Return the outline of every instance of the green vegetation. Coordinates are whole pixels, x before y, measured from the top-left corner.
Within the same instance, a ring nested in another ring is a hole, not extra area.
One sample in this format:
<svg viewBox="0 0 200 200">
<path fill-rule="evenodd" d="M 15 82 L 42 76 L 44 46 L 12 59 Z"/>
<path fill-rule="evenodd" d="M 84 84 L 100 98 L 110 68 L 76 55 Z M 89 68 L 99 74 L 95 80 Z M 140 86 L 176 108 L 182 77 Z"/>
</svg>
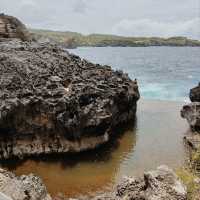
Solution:
<svg viewBox="0 0 200 200">
<path fill-rule="evenodd" d="M 73 32 L 62 32 L 56 31 L 42 30 L 30 29 L 30 31 L 35 39 L 47 39 L 63 45 L 67 47 L 87 46 L 97 47 L 112 46 L 128 46 L 132 47 L 147 46 L 200 46 L 200 41 L 196 40 L 189 39 L 185 37 L 173 37 L 169 38 L 149 37 L 150 38 L 144 37 L 126 37 L 113 35 L 97 34 L 84 35 L 79 33 Z"/>
<path fill-rule="evenodd" d="M 198 150 L 192 153 L 192 158 L 191 158 L 193 163 L 195 164 L 193 165 L 200 165 L 200 147 Z"/>
<path fill-rule="evenodd" d="M 177 169 L 176 173 L 178 176 L 186 186 L 187 187 L 188 199 L 189 200 L 198 200 L 199 195 L 200 191 L 200 184 L 196 181 L 198 178 L 193 172 L 188 169 L 184 168 L 179 168 L 181 169 Z"/>
<path fill-rule="evenodd" d="M 179 177 L 183 182 L 186 185 L 188 194 L 188 200 L 199 200 L 200 194 L 200 178 L 198 175 L 200 171 L 199 172 L 200 160 L 200 147 L 197 151 L 192 150 L 191 160 L 190 161 L 191 165 L 191 169 L 187 168 L 181 168 L 176 171 L 176 172 Z"/>
</svg>

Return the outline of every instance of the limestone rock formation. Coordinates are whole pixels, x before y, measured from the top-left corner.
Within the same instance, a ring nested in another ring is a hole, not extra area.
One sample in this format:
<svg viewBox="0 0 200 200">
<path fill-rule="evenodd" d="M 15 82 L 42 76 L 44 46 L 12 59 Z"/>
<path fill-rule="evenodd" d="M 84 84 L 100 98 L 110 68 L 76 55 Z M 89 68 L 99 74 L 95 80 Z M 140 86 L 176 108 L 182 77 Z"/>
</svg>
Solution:
<svg viewBox="0 0 200 200">
<path fill-rule="evenodd" d="M 2 14 L 0 14 L 0 41 L 3 38 L 17 38 L 24 41 L 27 41 L 31 40 L 31 37 L 29 33 L 24 24 L 17 19 L 17 18 L 10 16 Z"/>
<path fill-rule="evenodd" d="M 200 131 L 200 83 L 198 86 L 190 90 L 190 98 L 192 102 L 193 103 L 191 103 L 182 107 L 184 108 L 181 111 L 181 116 L 187 120 L 190 126 L 193 131 Z"/>
<path fill-rule="evenodd" d="M 12 41 L 5 43 L 0 43 L 0 158 L 5 159 L 13 156 L 22 157 L 30 155 L 70 152 L 77 152 L 94 148 L 108 141 L 113 133 L 114 128 L 127 122 L 135 117 L 137 101 L 139 97 L 138 87 L 136 81 L 132 81 L 127 75 L 120 71 L 114 71 L 108 66 L 102 66 L 97 64 L 93 64 L 76 56 L 71 54 L 55 45 L 33 43 L 27 42 Z"/>
<path fill-rule="evenodd" d="M 17 177 L 12 173 L 7 171 L 0 168 L 0 195 L 1 199 L 3 199 L 8 200 L 6 199 L 15 200 L 50 200 L 52 199 L 49 194 L 48 194 L 45 186 L 40 178 L 32 174 L 25 176 L 25 175 Z"/>
</svg>

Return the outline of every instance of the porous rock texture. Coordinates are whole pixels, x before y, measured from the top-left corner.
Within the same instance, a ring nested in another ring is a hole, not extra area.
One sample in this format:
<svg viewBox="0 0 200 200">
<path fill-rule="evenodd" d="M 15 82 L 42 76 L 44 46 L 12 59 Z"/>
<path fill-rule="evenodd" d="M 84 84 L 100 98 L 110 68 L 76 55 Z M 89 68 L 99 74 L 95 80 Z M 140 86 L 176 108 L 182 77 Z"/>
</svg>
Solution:
<svg viewBox="0 0 200 200">
<path fill-rule="evenodd" d="M 97 197 L 96 196 L 94 200 L 107 200 L 105 199 L 114 200 L 168 200 L 186 200 L 187 198 L 187 194 L 185 186 L 184 186 L 173 171 L 166 166 L 160 166 L 155 170 L 144 173 L 144 177 L 142 178 L 137 179 L 133 178 L 125 178 L 123 182 L 117 186 L 116 191 L 109 196 Z"/>
<path fill-rule="evenodd" d="M 0 40 L 8 38 L 17 38 L 23 41 L 27 41 L 31 40 L 31 36 L 26 27 L 21 21 L 14 17 L 3 14 L 0 14 Z"/>
<path fill-rule="evenodd" d="M 192 131 L 196 131 L 199 132 L 200 130 L 200 83 L 198 86 L 190 90 L 190 100 L 193 102 L 187 105 L 183 106 L 183 109 L 181 111 L 181 116 L 187 120 L 192 130 Z"/>
<path fill-rule="evenodd" d="M 177 176 L 171 169 L 164 165 L 159 167 L 156 170 L 152 171 L 146 172 L 142 178 L 135 178 L 129 177 L 125 178 L 122 182 L 117 185 L 113 192 L 103 194 L 91 199 L 90 200 L 187 200 L 187 192 L 186 188 Z M 87 197 L 82 199 L 80 198 L 79 200 L 89 200 Z M 64 200 L 64 197 L 63 199 L 55 198 L 55 200 Z M 77 200 L 79 199 L 67 199 L 70 200 Z"/>
<path fill-rule="evenodd" d="M 5 200 L 52 200 L 52 199 L 49 194 L 48 194 L 45 186 L 40 178 L 32 174 L 26 176 L 24 175 L 18 177 L 16 176 L 12 173 L 0 168 L 0 199 Z"/>
<path fill-rule="evenodd" d="M 114 130 L 119 125 L 124 124 L 135 117 L 137 101 L 139 97 L 137 82 L 130 79 L 127 74 L 120 71 L 114 71 L 108 66 L 102 66 L 97 64 L 93 64 L 54 45 L 48 44 L 40 44 L 33 42 L 28 42 L 11 41 L 9 42 L 0 42 L 0 159 L 6 159 L 15 156 L 21 158 L 25 156 L 43 154 L 70 152 L 77 152 L 94 148 L 108 141 Z"/>
</svg>

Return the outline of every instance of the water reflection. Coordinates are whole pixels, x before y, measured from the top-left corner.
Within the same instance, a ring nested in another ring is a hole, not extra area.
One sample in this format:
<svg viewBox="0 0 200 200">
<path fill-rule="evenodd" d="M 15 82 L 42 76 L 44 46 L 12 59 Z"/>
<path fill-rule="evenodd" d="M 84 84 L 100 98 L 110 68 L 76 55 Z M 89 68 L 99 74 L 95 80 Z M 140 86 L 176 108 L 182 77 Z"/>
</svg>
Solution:
<svg viewBox="0 0 200 200">
<path fill-rule="evenodd" d="M 113 138 L 111 142 L 93 151 L 89 151 L 74 155 L 62 155 L 46 156 L 39 159 L 30 159 L 23 161 L 6 163 L 6 167 L 15 172 L 17 175 L 33 173 L 40 176 L 44 181 L 49 192 L 53 195 L 55 195 L 60 192 L 69 197 L 73 197 L 81 195 L 91 195 L 99 191 L 103 191 L 111 189 L 114 184 L 123 176 L 136 176 L 140 175 L 146 170 L 153 169 L 162 164 L 166 164 L 173 168 L 179 167 L 185 160 L 185 151 L 183 143 L 183 134 L 187 131 L 188 127 L 187 121 L 180 118 L 180 109 L 184 103 L 178 102 L 156 101 L 148 101 L 140 100 L 138 104 L 137 115 L 137 126 L 133 127 L 134 122 L 132 123 L 132 127 L 127 130 L 119 130 L 124 133 L 117 138 Z"/>
<path fill-rule="evenodd" d="M 134 122 L 133 121 L 130 128 L 130 126 L 124 130 L 119 131 L 124 134 L 119 134 L 119 138 L 112 138 L 111 142 L 93 151 L 89 151 L 78 154 L 74 154 L 66 155 L 67 154 L 59 155 L 43 156 L 39 158 L 33 158 L 22 161 L 7 161 L 3 163 L 4 167 L 8 168 L 9 170 L 14 171 L 17 175 L 33 173 L 41 177 L 45 183 L 49 191 L 53 196 L 59 193 L 63 193 L 67 196 L 78 196 L 83 194 L 86 195 L 91 195 L 99 191 L 103 191 L 111 189 L 119 170 L 120 164 L 126 157 L 128 153 L 132 152 L 136 143 L 136 138 Z"/>
</svg>

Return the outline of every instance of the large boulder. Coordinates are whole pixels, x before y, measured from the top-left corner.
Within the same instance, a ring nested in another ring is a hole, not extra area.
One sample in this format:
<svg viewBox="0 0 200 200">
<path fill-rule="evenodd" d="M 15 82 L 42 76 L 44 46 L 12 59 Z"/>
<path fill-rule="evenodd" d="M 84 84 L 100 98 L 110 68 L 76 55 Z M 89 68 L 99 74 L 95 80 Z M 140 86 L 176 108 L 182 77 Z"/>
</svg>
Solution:
<svg viewBox="0 0 200 200">
<path fill-rule="evenodd" d="M 190 98 L 192 102 L 192 103 L 189 104 L 184 106 L 183 107 L 181 111 L 181 116 L 187 120 L 192 130 L 192 131 L 196 131 L 199 132 L 200 130 L 200 83 L 198 86 L 190 90 Z"/>
<path fill-rule="evenodd" d="M 28 41 L 31 40 L 31 36 L 26 27 L 23 23 L 16 18 L 14 17 L 3 14 L 0 14 L 0 41 L 3 38 L 16 38 L 24 41 Z"/>
<path fill-rule="evenodd" d="M 7 171 L 0 168 L 0 199 L 5 200 L 52 200 L 49 194 L 48 194 L 45 186 L 40 178 L 32 174 L 31 174 L 27 176 L 23 175 L 18 177 L 16 176 L 12 173 Z"/>
<path fill-rule="evenodd" d="M 108 141 L 113 133 L 113 130 L 120 125 L 124 125 L 135 117 L 137 101 L 139 97 L 137 82 L 130 79 L 127 74 L 120 71 L 114 71 L 108 66 L 102 66 L 97 64 L 93 64 L 74 55 L 70 54 L 66 51 L 54 45 L 12 41 L 8 43 L 0 42 L 0 159 L 9 158 L 13 156 L 22 157 L 30 155 L 70 152 L 77 152 L 94 148 Z"/>
</svg>

